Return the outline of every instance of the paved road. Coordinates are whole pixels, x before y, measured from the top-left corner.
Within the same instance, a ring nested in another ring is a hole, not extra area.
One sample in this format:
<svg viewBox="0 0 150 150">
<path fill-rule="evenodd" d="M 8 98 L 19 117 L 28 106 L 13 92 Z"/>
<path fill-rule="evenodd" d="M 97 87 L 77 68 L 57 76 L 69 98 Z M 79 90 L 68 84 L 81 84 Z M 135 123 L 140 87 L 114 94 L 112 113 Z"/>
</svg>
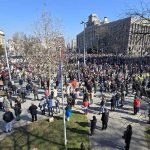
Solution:
<svg viewBox="0 0 150 150">
<path fill-rule="evenodd" d="M 144 136 L 144 131 L 146 126 L 148 126 L 146 123 L 148 119 L 145 114 L 144 115 L 146 109 L 145 104 L 146 103 L 142 103 L 142 109 L 138 115 L 134 116 L 133 114 L 133 110 L 132 105 L 133 98 L 132 96 L 128 97 L 126 97 L 126 102 L 123 108 L 124 109 L 118 109 L 114 112 L 110 112 L 110 116 L 109 120 L 108 129 L 102 131 L 101 128 L 101 115 L 98 115 L 99 109 L 100 98 L 99 97 L 100 93 L 97 92 L 94 98 L 94 104 L 92 104 L 89 110 L 90 113 L 87 115 L 89 122 L 94 114 L 97 118 L 98 122 L 97 123 L 97 127 L 96 132 L 94 136 L 90 136 L 91 144 L 91 149 L 94 150 L 115 150 L 119 149 L 122 150 L 124 145 L 124 141 L 122 138 L 123 133 L 126 128 L 127 124 L 132 124 L 133 128 L 133 133 L 131 143 L 131 150 L 148 150 L 147 145 L 147 143 Z M 14 121 L 14 127 L 17 127 L 25 125 L 29 123 L 31 123 L 31 117 L 29 113 L 27 113 L 27 110 L 33 100 L 33 94 L 31 94 L 29 98 L 28 96 L 27 102 L 23 103 L 22 106 L 23 110 L 22 111 L 21 120 L 18 122 Z M 3 112 L 0 112 L 0 140 L 4 138 L 6 135 L 3 131 L 3 125 L 2 116 Z M 82 112 L 82 100 L 78 99 L 76 103 L 78 104 L 77 109 Z M 109 109 L 110 107 L 110 102 L 109 102 L 111 95 L 110 93 L 105 93 L 106 96 L 108 100 L 106 105 Z M 41 116 L 39 112 L 38 119 L 41 119 L 46 116 Z M 35 104 L 38 105 L 40 101 L 34 101 Z M 39 97 L 43 96 L 42 95 L 42 90 L 38 91 L 41 93 Z"/>
<path fill-rule="evenodd" d="M 126 127 L 128 124 L 132 124 L 133 129 L 133 133 L 131 143 L 131 150 L 148 150 L 146 139 L 145 140 L 144 133 L 145 127 L 148 126 L 147 121 L 148 119 L 145 113 L 146 109 L 146 106 L 144 102 L 142 104 L 142 109 L 138 115 L 133 115 L 133 103 L 132 105 L 133 98 L 132 96 L 128 97 L 126 97 L 126 102 L 123 108 L 124 109 L 118 109 L 114 112 L 111 112 L 110 110 L 110 116 L 107 130 L 101 130 L 102 125 L 101 122 L 101 115 L 97 115 L 98 113 L 100 98 L 98 98 L 99 93 L 98 95 L 97 93 L 97 98 L 95 98 L 94 103 L 95 104 L 91 105 L 90 111 L 94 113 L 96 116 L 98 120 L 97 124 L 97 128 L 94 136 L 90 136 L 92 150 L 116 150 L 118 149 L 123 150 L 124 144 L 124 140 L 122 139 L 123 133 L 126 128 Z M 93 114 L 89 112 L 88 116 L 88 120 L 92 119 Z M 110 102 L 107 102 L 107 108 L 111 109 L 110 108 Z M 106 94 L 106 95 L 109 101 L 110 99 L 110 94 Z"/>
</svg>

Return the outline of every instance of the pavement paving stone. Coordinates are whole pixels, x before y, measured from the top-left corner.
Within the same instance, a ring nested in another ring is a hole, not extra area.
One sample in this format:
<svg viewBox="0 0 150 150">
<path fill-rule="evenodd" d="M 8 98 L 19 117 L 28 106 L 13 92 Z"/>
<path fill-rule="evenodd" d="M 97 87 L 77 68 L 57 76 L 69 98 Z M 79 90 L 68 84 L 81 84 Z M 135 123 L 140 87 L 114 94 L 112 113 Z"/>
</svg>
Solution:
<svg viewBox="0 0 150 150">
<path fill-rule="evenodd" d="M 121 109 L 116 109 L 114 112 L 110 111 L 110 116 L 108 124 L 108 129 L 102 131 L 101 128 L 102 125 L 101 120 L 101 113 L 99 116 L 100 103 L 101 99 L 100 98 L 100 94 L 101 93 L 97 92 L 94 98 L 94 102 L 91 106 L 90 104 L 89 112 L 87 116 L 89 123 L 92 118 L 94 114 L 97 118 L 97 125 L 96 129 L 95 134 L 94 136 L 90 136 L 91 146 L 91 150 L 123 150 L 124 145 L 124 141 L 122 138 L 124 132 L 128 124 L 132 124 L 133 129 L 133 133 L 131 143 L 131 150 L 148 150 L 148 148 L 146 140 L 144 134 L 145 127 L 148 126 L 147 121 L 148 119 L 146 113 L 146 103 L 142 101 L 142 109 L 141 109 L 139 114 L 135 116 L 134 114 L 133 116 L 133 99 L 134 99 L 133 95 L 126 97 L 124 107 Z M 33 98 L 33 94 L 31 93 L 26 102 L 22 104 L 22 109 L 21 120 L 13 123 L 13 124 L 15 128 L 31 123 L 31 117 L 27 110 L 31 104 L 33 102 L 38 106 L 39 102 L 38 100 L 33 101 Z M 4 123 L 2 119 L 3 113 L 4 112 L 0 112 L 0 141 L 8 135 L 3 132 L 4 128 Z M 79 111 L 83 114 L 82 101 L 82 97 L 81 97 L 76 100 L 76 107 L 72 109 Z M 106 107 L 110 110 L 110 99 L 112 95 L 109 93 L 105 93 L 107 101 Z M 40 113 L 39 107 L 38 110 L 38 119 L 48 118 L 48 116 L 42 116 Z M 41 98 L 43 94 L 43 90 L 39 90 L 39 98 Z M 66 103 L 66 98 L 65 100 L 65 105 Z M 61 103 L 61 98 L 60 101 Z"/>
</svg>

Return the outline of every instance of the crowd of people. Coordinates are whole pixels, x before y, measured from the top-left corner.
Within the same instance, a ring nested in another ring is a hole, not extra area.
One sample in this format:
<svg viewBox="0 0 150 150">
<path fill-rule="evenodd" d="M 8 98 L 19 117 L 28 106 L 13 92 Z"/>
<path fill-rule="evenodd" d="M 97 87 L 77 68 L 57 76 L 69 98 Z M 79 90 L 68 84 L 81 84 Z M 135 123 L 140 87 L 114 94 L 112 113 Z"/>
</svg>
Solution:
<svg viewBox="0 0 150 150">
<path fill-rule="evenodd" d="M 17 122 L 21 119 L 22 107 L 21 108 L 22 103 L 26 103 L 27 98 L 29 97 L 31 93 L 34 95 L 32 104 L 28 109 L 28 111 L 31 115 L 31 121 L 33 122 L 38 120 L 37 113 L 37 109 L 41 110 L 41 115 L 47 115 L 53 117 L 55 113 L 61 113 L 60 104 L 61 106 L 59 92 L 63 95 L 67 102 L 65 109 L 66 120 L 69 121 L 77 100 L 78 98 L 82 98 L 82 107 L 85 115 L 89 114 L 88 110 L 94 102 L 94 97 L 98 91 L 100 94 L 100 99 L 99 110 L 98 114 L 101 115 L 102 126 L 102 130 L 106 130 L 108 126 L 109 116 L 110 111 L 114 111 L 119 108 L 123 108 L 125 101 L 125 97 L 134 94 L 133 107 L 133 114 L 135 115 L 139 112 L 140 108 L 140 104 L 143 96 L 147 96 L 147 100 L 148 114 L 149 118 L 148 123 L 150 123 L 150 101 L 148 101 L 149 96 L 146 91 L 150 89 L 150 66 L 147 64 L 136 63 L 130 64 L 120 60 L 113 60 L 111 57 L 103 60 L 99 58 L 90 57 L 86 63 L 86 67 L 83 63 L 77 63 L 72 60 L 64 67 L 64 83 L 62 92 L 60 88 L 59 72 L 52 77 L 51 84 L 47 76 L 34 74 L 28 66 L 20 64 L 12 64 L 13 67 L 11 69 L 12 80 L 9 80 L 7 72 L 3 73 L 6 68 L 6 64 L 3 62 L 1 62 L 1 69 L 0 84 L 1 91 L 5 91 L 5 96 L 0 98 L 0 109 L 4 112 L 3 119 L 5 122 L 5 132 L 12 132 L 12 122 L 15 118 Z M 132 134 L 132 126 L 129 124 L 123 136 L 126 144 L 125 149 L 128 150 L 130 146 L 130 142 Z M 96 116 L 93 116 L 91 122 L 90 130 L 93 137 L 97 121 Z M 43 89 L 43 94 L 41 98 L 39 96 L 39 89 Z M 110 100 L 106 98 L 105 93 L 109 93 L 111 96 Z M 34 103 L 34 100 L 39 100 L 39 104 L 37 107 Z M 106 102 L 107 104 L 109 100 L 111 103 L 110 108 L 106 107 Z M 10 109 L 9 108 L 14 108 L 14 115 Z M 48 88 L 52 86 L 52 90 Z M 14 101 L 14 106 L 12 102 L 12 101 Z"/>
</svg>

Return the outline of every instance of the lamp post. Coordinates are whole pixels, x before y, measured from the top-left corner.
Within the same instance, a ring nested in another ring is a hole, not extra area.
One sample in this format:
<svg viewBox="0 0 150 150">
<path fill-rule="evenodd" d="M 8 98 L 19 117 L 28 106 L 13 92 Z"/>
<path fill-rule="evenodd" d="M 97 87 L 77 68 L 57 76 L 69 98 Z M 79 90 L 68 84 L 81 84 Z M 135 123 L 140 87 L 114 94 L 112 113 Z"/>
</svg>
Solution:
<svg viewBox="0 0 150 150">
<path fill-rule="evenodd" d="M 84 43 L 84 66 L 86 65 L 85 58 L 85 51 L 86 47 L 85 46 L 86 46 L 85 41 L 86 43 L 85 38 L 85 34 L 86 22 L 82 21 L 81 24 L 84 24 L 84 41 L 83 39 Z"/>
<path fill-rule="evenodd" d="M 63 114 L 63 118 L 64 132 L 64 145 L 67 145 L 66 129 L 65 113 L 64 97 L 63 90 L 63 57 L 62 48 L 60 45 L 59 49 L 60 55 L 60 68 L 61 82 L 61 86 L 62 100 Z"/>
<path fill-rule="evenodd" d="M 9 64 L 8 56 L 6 46 L 6 41 L 4 37 L 4 46 L 6 59 L 7 66 L 9 77 L 10 82 L 12 78 L 11 77 L 11 72 Z M 5 35 L 4 34 L 4 36 L 5 36 Z"/>
</svg>

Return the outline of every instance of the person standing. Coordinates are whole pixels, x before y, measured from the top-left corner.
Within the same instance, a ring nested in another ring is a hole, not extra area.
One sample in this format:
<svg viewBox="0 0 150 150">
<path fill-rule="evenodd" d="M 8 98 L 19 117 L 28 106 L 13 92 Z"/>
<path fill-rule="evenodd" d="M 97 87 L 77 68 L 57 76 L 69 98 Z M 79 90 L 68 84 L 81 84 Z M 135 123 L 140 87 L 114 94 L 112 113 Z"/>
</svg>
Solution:
<svg viewBox="0 0 150 150">
<path fill-rule="evenodd" d="M 58 92 L 56 87 L 55 86 L 53 90 L 54 94 L 54 98 L 56 101 L 58 94 Z"/>
<path fill-rule="evenodd" d="M 7 96 L 5 96 L 4 99 L 3 103 L 4 111 L 10 108 L 11 108 L 9 100 L 8 101 Z"/>
<path fill-rule="evenodd" d="M 60 103 L 58 99 L 56 99 L 55 103 L 56 109 L 56 113 L 60 113 Z"/>
<path fill-rule="evenodd" d="M 93 116 L 93 120 L 89 120 L 91 121 L 91 126 L 90 130 L 91 132 L 91 136 L 95 134 L 94 133 L 96 126 L 97 121 L 96 116 Z"/>
<path fill-rule="evenodd" d="M 150 102 L 148 105 L 148 115 L 149 121 L 148 119 L 148 124 L 150 124 Z"/>
<path fill-rule="evenodd" d="M 14 118 L 14 116 L 12 112 L 7 108 L 5 113 L 3 115 L 3 119 L 5 122 L 5 132 L 7 133 L 12 131 L 12 122 Z"/>
<path fill-rule="evenodd" d="M 131 139 L 132 133 L 132 127 L 133 126 L 129 125 L 128 124 L 127 129 L 128 130 L 124 131 L 123 139 L 125 140 L 125 144 L 126 144 L 124 148 L 126 149 L 124 150 L 129 150 L 130 146 Z"/>
<path fill-rule="evenodd" d="M 32 122 L 37 121 L 37 106 L 32 103 L 30 107 L 29 108 L 30 113 L 32 117 Z"/>
<path fill-rule="evenodd" d="M 138 97 L 134 99 L 134 115 L 135 115 L 139 112 L 140 106 L 140 99 Z"/>
<path fill-rule="evenodd" d="M 54 101 L 52 96 L 49 96 L 47 102 L 47 109 L 48 107 L 49 116 L 53 117 L 53 109 L 54 103 L 53 105 Z"/>
<path fill-rule="evenodd" d="M 18 104 L 16 100 L 14 107 L 14 110 L 16 118 L 16 121 L 19 121 L 20 119 L 21 109 Z"/>
<path fill-rule="evenodd" d="M 103 113 L 105 108 L 105 104 L 106 102 L 104 98 L 104 96 L 102 96 L 102 99 L 100 103 L 100 113 Z"/>
<path fill-rule="evenodd" d="M 111 111 L 115 111 L 115 96 L 112 96 L 111 101 Z"/>
<path fill-rule="evenodd" d="M 107 128 L 109 116 L 109 112 L 106 108 L 103 114 L 102 112 L 101 122 L 102 120 L 102 130 L 105 129 L 106 131 Z"/>
<path fill-rule="evenodd" d="M 115 96 L 115 106 L 117 109 L 120 105 L 119 103 L 120 101 L 120 93 L 118 91 Z"/>
<path fill-rule="evenodd" d="M 20 87 L 22 87 L 23 83 L 23 79 L 21 78 L 20 77 L 19 82 Z"/>
<path fill-rule="evenodd" d="M 41 112 L 42 115 L 45 115 L 45 111 L 46 103 L 46 99 L 47 98 L 43 97 L 40 102 L 39 105 Z"/>
<path fill-rule="evenodd" d="M 38 97 L 38 90 L 37 86 L 34 86 L 33 88 L 34 100 L 38 99 L 36 100 L 40 99 Z"/>
<path fill-rule="evenodd" d="M 3 104 L 4 102 L 4 98 L 0 96 L 0 110 L 2 110 L 3 112 L 4 108 Z"/>
</svg>

